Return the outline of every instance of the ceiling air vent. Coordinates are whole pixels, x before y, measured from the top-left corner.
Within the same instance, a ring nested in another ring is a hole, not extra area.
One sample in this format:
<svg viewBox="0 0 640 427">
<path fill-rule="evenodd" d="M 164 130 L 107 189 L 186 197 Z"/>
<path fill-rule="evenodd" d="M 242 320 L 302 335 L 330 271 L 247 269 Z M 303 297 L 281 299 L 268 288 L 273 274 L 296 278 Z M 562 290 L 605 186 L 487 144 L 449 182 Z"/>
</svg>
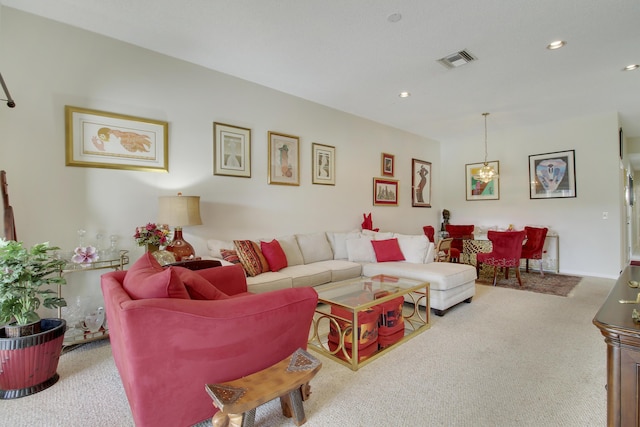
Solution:
<svg viewBox="0 0 640 427">
<path fill-rule="evenodd" d="M 456 68 L 473 61 L 477 60 L 472 54 L 465 50 L 461 50 L 463 51 L 456 52 L 438 60 L 441 64 L 448 68 Z"/>
</svg>

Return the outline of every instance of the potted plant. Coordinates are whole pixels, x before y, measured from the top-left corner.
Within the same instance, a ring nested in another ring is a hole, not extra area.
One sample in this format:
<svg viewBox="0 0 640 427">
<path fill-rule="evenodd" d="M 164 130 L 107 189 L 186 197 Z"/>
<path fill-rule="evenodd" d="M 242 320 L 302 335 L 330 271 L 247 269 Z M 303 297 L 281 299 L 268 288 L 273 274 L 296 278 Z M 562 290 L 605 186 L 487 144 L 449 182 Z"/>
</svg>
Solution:
<svg viewBox="0 0 640 427">
<path fill-rule="evenodd" d="M 25 248 L 22 242 L 0 239 L 0 325 L 6 323 L 0 329 L 0 358 L 2 365 L 0 372 L 0 399 L 22 397 L 42 390 L 54 384 L 59 378 L 56 372 L 67 323 L 62 319 L 40 319 L 37 311 L 41 305 L 51 309 L 66 306 L 65 300 L 49 287 L 53 285 L 64 284 L 65 280 L 60 274 L 66 262 L 55 257 L 54 252 L 59 249 L 46 243 L 37 244 L 30 248 Z"/>
</svg>

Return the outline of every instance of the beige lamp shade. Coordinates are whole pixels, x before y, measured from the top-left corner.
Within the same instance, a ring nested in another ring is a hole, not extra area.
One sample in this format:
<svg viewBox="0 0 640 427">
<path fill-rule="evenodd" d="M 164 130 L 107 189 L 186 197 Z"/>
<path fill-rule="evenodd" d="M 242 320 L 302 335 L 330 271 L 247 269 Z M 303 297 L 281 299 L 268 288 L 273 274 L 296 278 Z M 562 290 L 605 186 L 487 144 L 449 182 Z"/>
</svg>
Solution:
<svg viewBox="0 0 640 427">
<path fill-rule="evenodd" d="M 159 204 L 158 223 L 178 227 L 197 225 L 202 224 L 200 213 L 200 196 L 182 196 L 180 192 L 177 196 L 167 196 L 159 197 Z"/>
</svg>

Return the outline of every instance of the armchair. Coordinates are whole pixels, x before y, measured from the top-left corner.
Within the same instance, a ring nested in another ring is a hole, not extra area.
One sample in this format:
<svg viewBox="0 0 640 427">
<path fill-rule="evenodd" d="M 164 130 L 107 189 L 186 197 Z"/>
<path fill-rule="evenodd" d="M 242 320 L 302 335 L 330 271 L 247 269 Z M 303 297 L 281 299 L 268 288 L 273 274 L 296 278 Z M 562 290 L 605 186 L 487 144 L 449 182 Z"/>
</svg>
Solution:
<svg viewBox="0 0 640 427">
<path fill-rule="evenodd" d="M 522 243 L 525 237 L 525 231 L 509 231 L 501 232 L 489 230 L 487 234 L 488 239 L 492 242 L 492 251 L 488 253 L 478 253 L 476 266 L 478 278 L 482 263 L 494 266 L 493 285 L 496 286 L 497 267 L 505 268 L 505 278 L 508 279 L 508 272 L 510 267 L 514 267 L 519 285 L 522 286 L 522 282 L 519 267 L 522 249 Z"/>
<path fill-rule="evenodd" d="M 544 252 L 543 248 L 548 230 L 546 227 L 542 228 L 525 226 L 526 237 L 527 239 L 522 248 L 521 258 L 526 258 L 526 272 L 529 273 L 529 259 L 534 259 L 541 260 Z M 544 276 L 542 261 L 540 263 L 540 272 L 541 276 Z"/>
<path fill-rule="evenodd" d="M 423 226 L 423 231 L 425 235 L 426 235 L 430 242 L 434 243 L 435 230 L 433 226 Z"/>
<path fill-rule="evenodd" d="M 458 260 L 460 259 L 460 254 L 463 250 L 463 239 L 473 239 L 474 225 L 458 225 L 446 224 L 445 227 L 448 237 L 453 239 L 451 246 L 451 258 Z"/>
<path fill-rule="evenodd" d="M 178 267 L 163 270 L 145 255 L 127 271 L 109 272 L 100 278 L 109 323 L 112 351 L 131 409 L 136 426 L 190 426 L 213 416 L 217 410 L 204 390 L 204 384 L 226 382 L 264 369 L 287 357 L 299 348 L 306 348 L 310 325 L 317 302 L 317 292 L 311 288 L 292 288 L 260 294 L 247 294 L 245 274 L 240 266 L 229 266 L 193 271 Z M 157 275 L 163 277 L 162 292 L 169 290 L 166 297 L 132 298 L 128 290 L 135 288 L 135 294 L 148 291 L 148 277 Z M 141 275 L 139 270 L 132 272 L 141 260 L 148 271 Z M 195 299 L 214 295 L 217 299 Z M 187 294 L 180 289 L 181 284 L 187 288 Z M 223 288 L 224 293 L 213 285 Z"/>
</svg>

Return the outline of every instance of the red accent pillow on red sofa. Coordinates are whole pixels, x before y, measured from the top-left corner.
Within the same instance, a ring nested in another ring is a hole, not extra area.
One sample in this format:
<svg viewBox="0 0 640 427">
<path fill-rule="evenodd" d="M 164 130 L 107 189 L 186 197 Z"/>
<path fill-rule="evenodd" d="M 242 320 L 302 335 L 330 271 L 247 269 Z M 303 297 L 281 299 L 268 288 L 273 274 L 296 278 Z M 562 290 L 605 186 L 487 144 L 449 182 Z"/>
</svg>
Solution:
<svg viewBox="0 0 640 427">
<path fill-rule="evenodd" d="M 395 261 L 404 261 L 405 258 L 400 248 L 397 238 L 381 240 L 372 240 L 371 242 L 378 262 Z"/>
<path fill-rule="evenodd" d="M 198 300 L 214 300 L 227 299 L 230 297 L 220 290 L 200 274 L 185 267 L 179 267 L 170 267 L 170 269 L 175 269 L 179 277 L 182 281 L 191 299 Z M 223 267 L 215 267 L 219 269 Z"/>
<path fill-rule="evenodd" d="M 261 250 L 269 265 L 269 267 L 272 272 L 276 272 L 288 266 L 288 262 L 285 254 L 279 242 L 275 239 L 270 242 L 260 241 Z"/>
<path fill-rule="evenodd" d="M 190 299 L 189 293 L 176 271 L 173 268 L 163 269 L 151 253 L 147 252 L 135 262 L 127 272 L 123 283 L 123 287 L 132 299 L 165 298 L 171 298 Z"/>
</svg>

